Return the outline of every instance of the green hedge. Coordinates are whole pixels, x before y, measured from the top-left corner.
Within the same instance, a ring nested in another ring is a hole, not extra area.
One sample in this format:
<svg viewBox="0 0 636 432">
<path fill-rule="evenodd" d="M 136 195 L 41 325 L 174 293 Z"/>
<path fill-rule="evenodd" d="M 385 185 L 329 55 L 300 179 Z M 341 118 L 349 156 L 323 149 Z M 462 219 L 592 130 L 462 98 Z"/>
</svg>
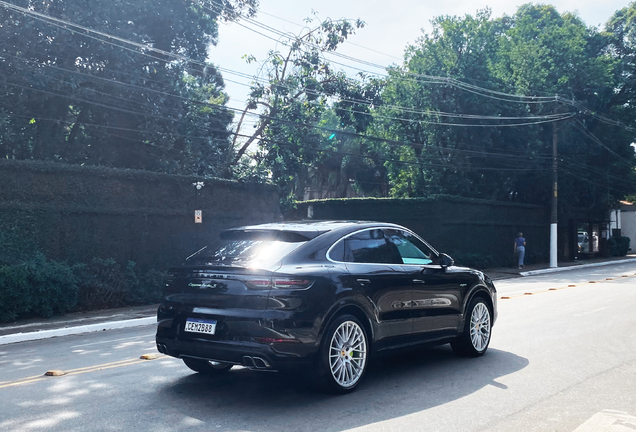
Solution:
<svg viewBox="0 0 636 432">
<path fill-rule="evenodd" d="M 177 264 L 200 247 L 216 240 L 219 232 L 229 227 L 267 222 L 280 219 L 278 188 L 270 185 L 254 184 L 220 179 L 179 176 L 142 171 L 71 165 L 49 162 L 0 160 L 0 293 L 0 322 L 31 316 L 47 316 L 73 311 L 152 303 L 159 300 L 165 277 L 164 270 Z M 194 224 L 194 209 L 203 209 L 203 224 Z M 205 180 L 205 187 L 196 193 L 192 183 Z"/>
<path fill-rule="evenodd" d="M 620 236 L 622 237 L 611 237 L 609 241 L 610 247 L 610 256 L 625 256 L 629 250 L 630 246 L 630 237 Z"/>
<path fill-rule="evenodd" d="M 0 321 L 9 321 L 25 315 L 34 315 L 45 317 L 67 312 L 77 304 L 78 280 L 71 267 L 65 264 L 48 260 L 43 255 L 38 253 L 31 259 L 16 265 L 6 265 L 0 266 L 0 307 Z"/>
<path fill-rule="evenodd" d="M 49 162 L 0 160 L 0 235 L 6 231 L 14 231 L 24 241 L 32 243 L 51 260 L 73 263 L 87 263 L 94 257 L 105 259 L 112 258 L 125 266 L 129 260 L 137 263 L 137 267 L 146 270 L 150 268 L 162 269 L 177 264 L 199 248 L 216 240 L 219 232 L 234 226 L 270 222 L 278 219 L 280 215 L 278 189 L 270 185 L 247 183 L 221 179 L 171 175 L 144 171 L 115 169 L 103 167 L 69 165 Z M 194 209 L 203 211 L 203 224 L 194 224 Z M 206 185 L 197 192 L 192 183 L 202 181 Z"/>
<path fill-rule="evenodd" d="M 295 211 L 288 211 L 285 215 L 287 220 L 307 218 L 309 205 L 313 210 L 313 219 L 318 220 L 323 219 L 370 220 L 400 224 L 412 230 L 421 236 L 440 252 L 446 253 L 453 257 L 458 265 L 483 269 L 504 266 L 516 266 L 513 250 L 513 241 L 519 231 L 523 232 L 528 244 L 526 256 L 526 263 L 544 262 L 549 259 L 549 212 L 545 207 L 526 204 L 493 201 L 442 195 L 434 195 L 424 198 L 397 199 L 393 198 L 361 198 L 316 200 L 297 203 Z M 562 238 L 567 238 L 562 231 Z"/>
<path fill-rule="evenodd" d="M 42 253 L 34 253 L 33 257 L 16 264 L 0 264 L 0 321 L 4 322 L 26 317 L 47 317 L 72 311 L 89 310 L 130 305 L 151 304 L 160 300 L 162 288 L 165 284 L 166 273 L 151 269 L 145 272 L 139 272 L 134 261 L 123 265 L 112 259 L 94 259 L 87 263 L 82 263 L 71 266 L 67 264 L 49 260 Z"/>
<path fill-rule="evenodd" d="M 140 304 L 147 304 L 158 302 L 161 297 L 162 289 L 165 285 L 166 273 L 151 269 L 145 272 L 139 272 L 135 262 L 130 261 L 124 265 L 117 262 L 113 259 L 102 259 L 94 258 L 88 263 L 75 265 L 74 269 L 79 281 L 78 301 L 76 309 L 83 310 L 92 310 Z"/>
</svg>

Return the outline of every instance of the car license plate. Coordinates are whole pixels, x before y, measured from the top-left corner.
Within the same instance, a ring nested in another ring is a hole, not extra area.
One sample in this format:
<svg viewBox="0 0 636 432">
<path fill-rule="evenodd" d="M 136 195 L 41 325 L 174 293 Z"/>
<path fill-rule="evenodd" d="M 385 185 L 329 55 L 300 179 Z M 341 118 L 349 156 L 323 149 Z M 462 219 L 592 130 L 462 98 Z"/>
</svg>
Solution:
<svg viewBox="0 0 636 432">
<path fill-rule="evenodd" d="M 216 320 L 206 320 L 189 318 L 186 321 L 184 330 L 187 332 L 201 333 L 208 334 L 215 334 L 215 330 L 217 322 Z"/>
</svg>

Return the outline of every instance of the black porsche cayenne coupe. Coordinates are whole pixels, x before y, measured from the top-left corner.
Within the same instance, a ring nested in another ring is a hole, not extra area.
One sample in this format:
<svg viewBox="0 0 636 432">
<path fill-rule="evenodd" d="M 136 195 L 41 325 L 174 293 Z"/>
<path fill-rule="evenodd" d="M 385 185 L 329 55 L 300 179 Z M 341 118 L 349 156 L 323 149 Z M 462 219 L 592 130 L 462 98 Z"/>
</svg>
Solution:
<svg viewBox="0 0 636 432">
<path fill-rule="evenodd" d="M 396 224 L 352 221 L 308 221 L 258 225 L 230 229 L 222 233 L 220 245 L 213 249 L 204 249 L 188 259 L 185 265 L 171 269 L 161 305 L 158 310 L 157 347 L 160 352 L 179 358 L 192 370 L 208 374 L 222 374 L 237 364 L 256 370 L 276 370 L 295 367 L 308 368 L 325 388 L 341 393 L 353 390 L 363 377 L 371 354 L 388 349 L 426 343 L 450 343 L 456 354 L 479 357 L 487 351 L 497 313 L 496 292 L 492 281 L 480 271 L 457 267 L 449 256 L 438 252 L 410 230 Z"/>
</svg>

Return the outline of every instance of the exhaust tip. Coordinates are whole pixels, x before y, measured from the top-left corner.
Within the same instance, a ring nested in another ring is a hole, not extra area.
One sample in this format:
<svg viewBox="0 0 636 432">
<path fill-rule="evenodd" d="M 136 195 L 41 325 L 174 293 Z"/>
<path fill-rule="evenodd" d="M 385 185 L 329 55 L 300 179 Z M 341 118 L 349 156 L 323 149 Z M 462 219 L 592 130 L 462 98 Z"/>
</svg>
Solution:
<svg viewBox="0 0 636 432">
<path fill-rule="evenodd" d="M 245 367 L 250 368 L 256 368 L 253 358 L 249 356 L 243 356 L 243 363 Z"/>
<path fill-rule="evenodd" d="M 254 364 L 257 369 L 263 369 L 270 368 L 270 365 L 263 359 L 259 357 L 255 357 L 252 359 Z"/>
</svg>

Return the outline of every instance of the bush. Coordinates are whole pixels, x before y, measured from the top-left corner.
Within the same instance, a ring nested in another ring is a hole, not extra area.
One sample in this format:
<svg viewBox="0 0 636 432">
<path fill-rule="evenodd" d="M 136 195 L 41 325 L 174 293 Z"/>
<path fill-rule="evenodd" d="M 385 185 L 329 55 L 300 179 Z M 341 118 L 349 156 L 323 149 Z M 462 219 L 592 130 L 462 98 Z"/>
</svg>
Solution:
<svg viewBox="0 0 636 432">
<path fill-rule="evenodd" d="M 76 274 L 79 280 L 79 291 L 78 310 L 91 310 L 124 306 L 134 304 L 147 304 L 160 301 L 162 288 L 165 284 L 166 274 L 152 269 L 139 276 L 135 262 L 129 261 L 124 267 L 113 259 L 106 259 L 94 258 L 88 263 L 76 266 Z"/>
<path fill-rule="evenodd" d="M 165 285 L 166 273 L 150 269 L 140 275 L 132 261 L 123 266 L 112 259 L 94 259 L 86 264 L 77 264 L 73 266 L 49 260 L 42 253 L 35 253 L 32 258 L 15 264 L 0 265 L 0 323 L 30 316 L 49 317 L 56 314 L 63 314 L 73 310 L 92 310 L 130 305 L 148 304 L 158 302 L 161 297 L 162 289 Z"/>
<path fill-rule="evenodd" d="M 620 236 L 622 237 L 611 237 L 609 241 L 610 249 L 610 256 L 625 256 L 630 248 L 630 237 Z"/>
<path fill-rule="evenodd" d="M 167 273 L 153 269 L 151 269 L 143 274 L 143 277 L 135 277 L 134 282 L 127 294 L 126 298 L 127 304 L 142 304 L 157 303 L 161 300 L 163 289 L 166 284 Z M 134 272 L 134 267 L 128 270 Z M 130 262 L 129 265 L 134 263 Z"/>
<path fill-rule="evenodd" d="M 475 253 L 457 253 L 452 255 L 452 256 L 455 261 L 456 265 L 476 268 L 477 269 L 484 269 L 491 268 L 498 265 L 503 265 L 503 263 L 497 263 L 492 255 L 486 255 Z"/>
<path fill-rule="evenodd" d="M 29 311 L 29 289 L 30 285 L 28 279 L 26 267 L 22 266 L 14 266 L 4 265 L 0 267 L 0 306 L 0 321 L 9 321 L 13 320 Z"/>
<path fill-rule="evenodd" d="M 69 311 L 76 305 L 78 292 L 77 281 L 72 268 L 66 264 L 48 260 L 43 254 L 37 253 L 34 257 L 19 264 L 0 266 L 0 314 L 0 321 L 9 321 L 27 315 L 35 315 L 43 317 L 49 317 L 55 314 L 62 314 Z"/>
<path fill-rule="evenodd" d="M 24 230 L 14 224 L 4 224 L 0 226 L 0 264 L 13 265 L 26 261 L 32 258 L 38 249 L 29 239 L 30 235 L 25 235 Z"/>
</svg>

